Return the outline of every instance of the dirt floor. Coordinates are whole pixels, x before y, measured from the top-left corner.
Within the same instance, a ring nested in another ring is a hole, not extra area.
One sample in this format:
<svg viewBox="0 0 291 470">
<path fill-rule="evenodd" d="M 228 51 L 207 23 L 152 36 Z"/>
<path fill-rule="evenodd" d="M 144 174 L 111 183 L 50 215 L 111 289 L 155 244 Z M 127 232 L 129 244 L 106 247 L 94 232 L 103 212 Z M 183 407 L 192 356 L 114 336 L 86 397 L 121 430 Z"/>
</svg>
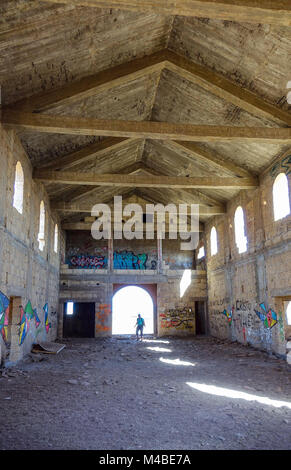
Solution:
<svg viewBox="0 0 291 470">
<path fill-rule="evenodd" d="M 0 449 L 129 449 L 181 450 L 189 449 L 291 449 L 291 367 L 284 361 L 236 343 L 221 342 L 212 338 L 196 337 L 189 339 L 147 339 L 141 343 L 129 338 L 91 339 L 65 340 L 66 348 L 57 355 L 32 355 L 15 368 L 0 369 Z M 289 406 L 275 407 L 273 402 L 262 403 L 246 399 L 266 397 L 272 400 L 289 402 Z M 230 390 L 247 394 L 238 398 Z"/>
</svg>

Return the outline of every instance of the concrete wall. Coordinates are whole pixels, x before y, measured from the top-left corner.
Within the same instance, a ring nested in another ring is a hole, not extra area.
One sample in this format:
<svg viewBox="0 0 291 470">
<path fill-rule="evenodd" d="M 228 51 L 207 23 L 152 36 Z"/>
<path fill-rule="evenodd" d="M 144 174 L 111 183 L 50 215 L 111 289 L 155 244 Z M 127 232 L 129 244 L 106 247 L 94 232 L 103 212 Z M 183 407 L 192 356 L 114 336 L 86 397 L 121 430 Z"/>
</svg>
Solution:
<svg viewBox="0 0 291 470">
<path fill-rule="evenodd" d="M 284 355 L 286 351 L 286 321 L 284 307 L 284 298 L 291 295 L 291 234 L 290 227 L 291 219 L 290 215 L 280 221 L 274 222 L 272 189 L 276 173 L 270 172 L 262 176 L 259 189 L 242 192 L 228 204 L 226 216 L 213 217 L 206 225 L 206 246 L 208 293 L 208 304 L 210 333 L 220 338 L 227 338 L 244 343 L 249 343 L 258 348 Z M 247 252 L 239 254 L 235 241 L 234 220 L 235 209 L 240 205 L 244 208 L 245 226 L 248 243 Z M 268 328 L 254 310 L 264 314 L 264 305 L 268 313 L 270 308 L 274 310 L 277 322 L 272 328 Z M 210 231 L 213 226 L 217 228 L 218 242 L 218 253 L 210 257 Z M 233 316 L 229 320 L 223 312 Z M 290 191 L 290 174 L 289 176 L 289 193 Z"/>
<path fill-rule="evenodd" d="M 107 269 L 108 265 L 108 244 L 106 240 L 97 240 L 93 239 L 90 231 L 69 230 L 66 236 L 66 246 L 65 259 L 70 269 Z M 139 240 L 135 239 L 131 240 L 113 240 L 114 258 L 114 269 L 132 269 L 136 270 L 141 269 L 156 270 L 158 262 L 157 244 L 157 240 Z M 173 270 L 182 269 L 191 269 L 193 264 L 193 251 L 180 251 L 180 240 L 173 240 L 165 239 L 163 242 L 163 262 L 164 268 Z"/>
<path fill-rule="evenodd" d="M 125 285 L 157 285 L 157 305 L 155 305 L 156 319 L 155 318 L 157 335 L 195 335 L 195 301 L 200 300 L 206 301 L 206 271 L 191 271 L 191 283 L 181 298 L 180 291 L 180 283 L 185 270 L 165 270 L 161 273 L 149 270 L 138 271 L 132 270 L 102 270 L 94 271 L 85 269 L 71 270 L 66 265 L 61 268 L 60 291 L 60 301 L 62 306 L 64 302 L 71 300 L 77 302 L 95 302 L 95 337 L 111 335 L 112 321 L 112 300 L 114 284 Z M 63 316 L 60 314 L 59 335 L 62 335 Z"/>
<path fill-rule="evenodd" d="M 57 318 L 59 283 L 60 247 L 58 254 L 54 253 L 53 246 L 55 222 L 60 224 L 56 215 L 51 213 L 47 194 L 43 185 L 32 181 L 32 168 L 28 158 L 15 132 L 5 130 L 0 125 L 0 163 L 1 167 L 0 178 L 0 291 L 11 303 L 13 297 L 17 297 L 14 303 L 9 316 L 9 340 L 11 339 L 10 354 L 9 359 L 14 362 L 30 351 L 32 343 L 37 339 L 52 340 L 56 338 L 57 330 Z M 17 161 L 21 162 L 24 174 L 24 197 L 23 212 L 21 215 L 13 206 L 13 200 L 15 169 Z M 45 245 L 44 250 L 40 252 L 37 238 L 39 229 L 39 207 L 42 199 L 45 204 L 46 213 L 45 224 Z M 26 314 L 24 325 L 19 326 L 21 315 L 20 306 L 29 310 L 29 300 L 41 323 L 39 325 L 35 315 Z M 1 334 L 0 339 L 2 360 L 7 358 L 8 348 Z M 26 336 L 24 331 L 23 343 L 19 346 L 19 334 L 25 325 L 27 332 Z M 45 322 L 45 313 L 44 308 L 47 303 L 48 311 L 47 326 Z"/>
<path fill-rule="evenodd" d="M 179 274 L 176 270 L 176 275 L 168 276 L 167 282 L 158 284 L 157 294 L 158 300 L 158 332 L 159 336 L 171 335 L 176 336 L 181 336 L 192 335 L 196 333 L 195 322 L 195 301 L 202 300 L 206 300 L 207 292 L 205 272 L 191 270 L 191 282 L 183 295 L 180 290 L 181 281 L 183 274 L 183 270 Z"/>
</svg>

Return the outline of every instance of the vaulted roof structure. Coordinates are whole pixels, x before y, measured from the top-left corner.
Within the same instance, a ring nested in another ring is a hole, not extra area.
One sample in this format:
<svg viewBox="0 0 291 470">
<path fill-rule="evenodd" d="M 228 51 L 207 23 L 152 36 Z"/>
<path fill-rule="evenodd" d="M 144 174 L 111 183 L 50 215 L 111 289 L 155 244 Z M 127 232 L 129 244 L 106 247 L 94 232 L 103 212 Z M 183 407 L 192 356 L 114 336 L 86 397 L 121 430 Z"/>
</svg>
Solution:
<svg viewBox="0 0 291 470">
<path fill-rule="evenodd" d="M 0 6 L 0 75 L 2 106 L 2 121 L 6 127 L 16 129 L 34 169 L 34 177 L 45 184 L 54 209 L 59 211 L 64 223 L 81 222 L 96 202 L 111 202 L 116 194 L 143 202 L 199 203 L 202 222 L 216 214 L 224 213 L 226 204 L 242 189 L 251 190 L 257 186 L 260 176 L 279 155 L 287 151 L 291 144 L 291 116 L 286 98 L 287 90 L 286 76 L 290 73 L 291 37 L 291 7 L 288 1 L 263 0 L 209 1 L 126 0 L 106 1 L 58 0 L 44 1 L 3 0 Z"/>
</svg>

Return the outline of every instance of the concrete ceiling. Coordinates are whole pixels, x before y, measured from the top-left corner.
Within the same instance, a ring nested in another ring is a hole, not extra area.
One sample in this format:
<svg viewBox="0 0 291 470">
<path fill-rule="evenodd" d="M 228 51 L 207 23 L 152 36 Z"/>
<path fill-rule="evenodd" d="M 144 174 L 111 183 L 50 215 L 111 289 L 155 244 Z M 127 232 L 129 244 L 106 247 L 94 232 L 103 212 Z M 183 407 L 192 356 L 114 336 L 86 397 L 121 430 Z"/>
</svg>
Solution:
<svg viewBox="0 0 291 470">
<path fill-rule="evenodd" d="M 40 114 L 127 121 L 151 121 L 182 124 L 273 128 L 290 126 L 291 116 L 286 98 L 286 83 L 290 80 L 291 28 L 283 25 L 246 23 L 189 16 L 176 16 L 150 11 L 133 11 L 80 6 L 68 1 L 63 3 L 14 0 L 3 0 L 0 6 L 0 80 L 2 87 L 2 104 L 12 110 L 27 106 L 25 99 L 32 97 L 37 103 L 38 97 L 61 94 L 63 99 L 38 110 Z M 155 175 L 194 177 L 259 176 L 276 157 L 288 149 L 289 143 L 260 141 L 198 142 L 191 149 L 172 141 L 147 138 L 126 139 L 113 145 L 102 135 L 74 135 L 22 130 L 17 131 L 34 168 L 54 167 L 60 161 L 59 169 L 102 174 L 137 174 L 146 166 L 147 171 Z M 221 188 L 184 190 L 123 187 L 124 194 L 139 194 L 160 202 L 164 201 L 188 202 L 192 191 L 193 201 L 199 196 L 204 205 L 226 204 L 240 188 Z M 53 202 L 86 200 L 90 202 L 108 201 L 121 190 L 116 187 L 89 187 L 50 182 L 45 184 Z M 108 77 L 89 93 L 80 94 L 68 100 L 63 91 L 82 82 L 91 83 L 97 75 L 108 72 Z M 151 59 L 152 55 L 165 50 L 175 54 L 170 67 Z M 75 158 L 76 153 L 101 144 L 102 152 L 94 151 L 82 160 Z M 111 82 L 115 68 L 129 63 L 128 72 Z M 256 101 L 246 105 L 243 96 L 237 99 L 237 90 L 247 90 Z M 231 91 L 219 88 L 213 81 L 226 79 Z M 147 59 L 144 69 L 131 69 L 137 60 Z M 186 61 L 182 68 L 174 64 L 176 55 Z M 81 220 L 85 213 L 80 212 L 74 215 L 74 219 Z M 192 66 L 201 74 L 198 81 L 196 73 L 192 74 Z M 208 77 L 208 84 L 198 82 L 204 76 Z M 65 159 L 76 162 L 68 166 Z M 60 212 L 66 221 L 68 213 Z"/>
</svg>

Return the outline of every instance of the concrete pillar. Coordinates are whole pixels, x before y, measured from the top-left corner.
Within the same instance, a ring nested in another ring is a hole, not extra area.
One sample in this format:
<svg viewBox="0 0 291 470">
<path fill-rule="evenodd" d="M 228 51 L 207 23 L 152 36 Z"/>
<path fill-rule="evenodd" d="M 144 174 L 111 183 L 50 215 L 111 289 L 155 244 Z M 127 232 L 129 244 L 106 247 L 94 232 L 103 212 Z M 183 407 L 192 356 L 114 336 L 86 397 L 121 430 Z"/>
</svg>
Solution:
<svg viewBox="0 0 291 470">
<path fill-rule="evenodd" d="M 60 302 L 58 312 L 59 312 L 58 317 L 58 321 L 57 334 L 58 338 L 62 339 L 63 337 L 63 327 L 64 309 L 64 302 Z"/>
<path fill-rule="evenodd" d="M 22 297 L 13 297 L 10 304 L 11 312 L 11 318 L 12 322 L 11 327 L 11 345 L 10 349 L 9 362 L 13 363 L 19 361 L 23 356 L 23 352 L 21 347 L 19 344 L 19 332 L 20 314 L 20 310 L 22 303 Z"/>
<path fill-rule="evenodd" d="M 158 263 L 157 270 L 159 274 L 161 274 L 163 270 L 163 265 L 162 248 L 162 238 L 158 238 L 157 236 L 157 245 L 158 259 Z"/>
<path fill-rule="evenodd" d="M 112 272 L 113 270 L 113 238 L 109 238 L 111 239 L 108 239 L 108 272 Z"/>
</svg>

